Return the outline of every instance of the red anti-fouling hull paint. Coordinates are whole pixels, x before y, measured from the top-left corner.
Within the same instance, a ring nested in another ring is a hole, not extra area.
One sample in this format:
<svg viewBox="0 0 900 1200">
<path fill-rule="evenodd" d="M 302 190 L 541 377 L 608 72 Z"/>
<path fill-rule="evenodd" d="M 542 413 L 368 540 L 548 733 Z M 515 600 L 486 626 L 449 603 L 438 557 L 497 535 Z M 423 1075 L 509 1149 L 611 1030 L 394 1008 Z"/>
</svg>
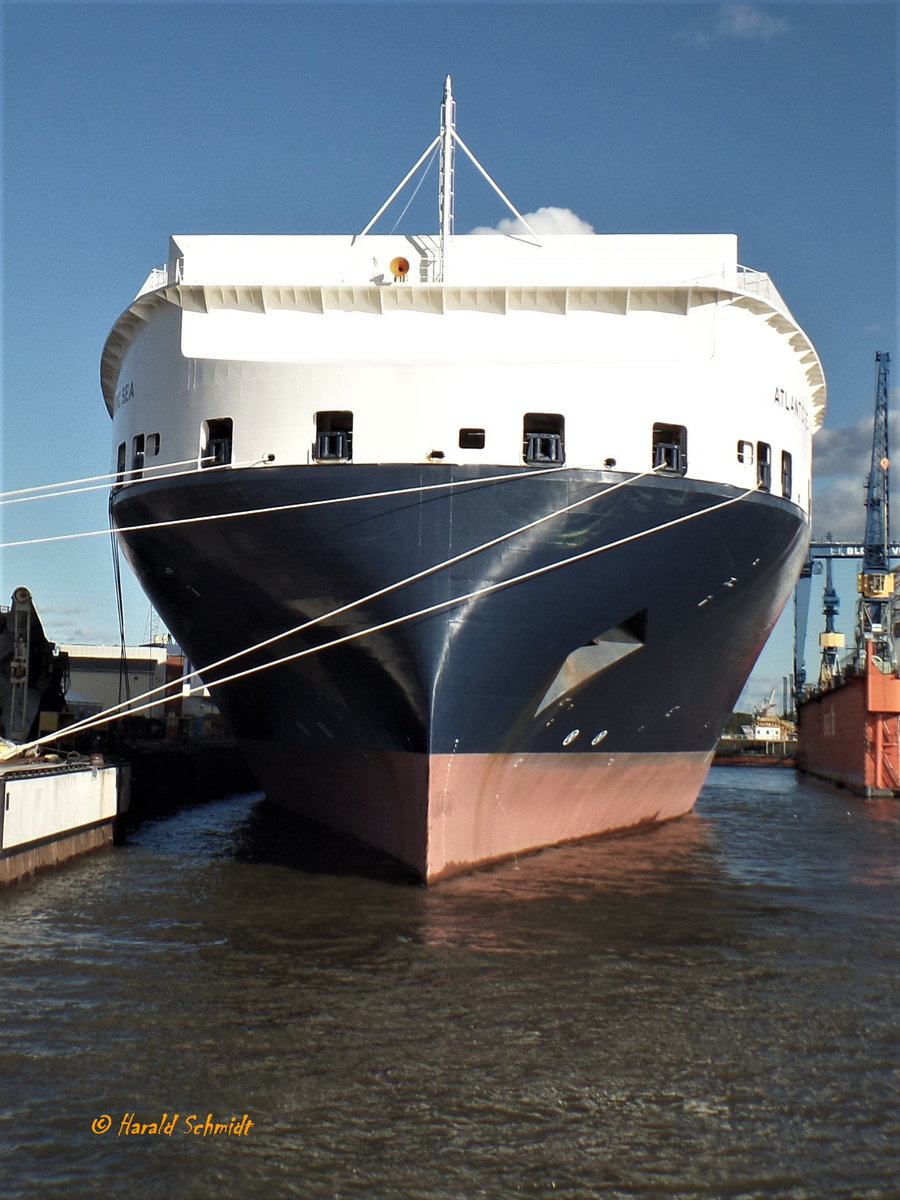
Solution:
<svg viewBox="0 0 900 1200">
<path fill-rule="evenodd" d="M 712 755 L 703 753 L 598 755 L 590 753 L 540 754 L 434 755 L 430 759 L 426 878 L 430 880 L 464 869 L 468 864 L 487 862 L 553 844 L 660 823 L 690 812 L 707 773 Z"/>
<path fill-rule="evenodd" d="M 271 799 L 306 818 L 352 836 L 393 856 L 426 882 L 486 863 L 556 844 L 657 824 L 689 813 L 710 767 L 711 753 L 657 754 L 424 754 L 392 752 L 303 755 L 299 765 L 293 756 L 278 767 L 271 744 L 260 745 L 258 757 L 251 743 L 242 746 Z"/>
</svg>

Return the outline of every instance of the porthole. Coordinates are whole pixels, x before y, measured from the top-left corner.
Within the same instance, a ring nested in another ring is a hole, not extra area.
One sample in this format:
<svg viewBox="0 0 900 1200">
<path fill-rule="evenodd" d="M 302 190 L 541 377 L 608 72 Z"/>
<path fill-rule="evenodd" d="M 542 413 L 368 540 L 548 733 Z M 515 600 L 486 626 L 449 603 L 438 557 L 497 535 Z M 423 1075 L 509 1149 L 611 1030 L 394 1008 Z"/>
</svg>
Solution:
<svg viewBox="0 0 900 1200">
<path fill-rule="evenodd" d="M 482 428 L 461 428 L 459 431 L 459 447 L 463 449 L 483 449 L 485 445 L 485 430 Z"/>
</svg>

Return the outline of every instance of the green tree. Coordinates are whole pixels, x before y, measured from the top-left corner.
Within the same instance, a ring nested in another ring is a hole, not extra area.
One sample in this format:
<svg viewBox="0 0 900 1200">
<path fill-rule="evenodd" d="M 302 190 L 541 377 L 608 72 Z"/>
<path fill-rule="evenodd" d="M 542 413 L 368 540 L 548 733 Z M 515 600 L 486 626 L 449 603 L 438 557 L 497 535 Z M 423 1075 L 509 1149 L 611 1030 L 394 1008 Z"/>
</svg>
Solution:
<svg viewBox="0 0 900 1200">
<path fill-rule="evenodd" d="M 742 731 L 742 726 L 753 724 L 753 713 L 736 711 L 731 714 L 725 725 L 723 732 L 725 735 L 740 736 Z"/>
</svg>

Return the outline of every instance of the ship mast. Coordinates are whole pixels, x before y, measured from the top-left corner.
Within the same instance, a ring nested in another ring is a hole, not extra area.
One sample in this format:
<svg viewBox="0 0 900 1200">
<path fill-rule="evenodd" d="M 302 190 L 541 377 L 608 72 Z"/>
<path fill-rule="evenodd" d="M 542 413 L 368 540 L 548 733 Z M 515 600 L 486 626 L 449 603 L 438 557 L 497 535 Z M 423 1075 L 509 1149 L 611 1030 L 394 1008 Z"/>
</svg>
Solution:
<svg viewBox="0 0 900 1200">
<path fill-rule="evenodd" d="M 452 76 L 446 75 L 441 110 L 441 127 L 437 135 L 361 232 L 353 238 L 354 242 L 367 234 L 435 149 L 440 146 L 439 191 L 439 251 L 436 275 L 436 282 L 443 282 L 446 248 L 454 233 L 455 165 L 455 150 L 458 145 L 514 216 L 524 232 L 512 235 L 524 240 L 531 240 L 534 245 L 541 246 L 538 236 L 478 160 L 456 131 L 456 106 L 452 94 Z"/>
<path fill-rule="evenodd" d="M 455 102 L 452 96 L 452 86 L 451 75 L 445 77 L 443 100 L 441 110 L 441 129 L 440 133 L 441 145 L 439 193 L 440 248 L 440 271 L 442 279 L 446 243 L 454 234 L 454 165 L 456 132 L 455 131 Z"/>
</svg>

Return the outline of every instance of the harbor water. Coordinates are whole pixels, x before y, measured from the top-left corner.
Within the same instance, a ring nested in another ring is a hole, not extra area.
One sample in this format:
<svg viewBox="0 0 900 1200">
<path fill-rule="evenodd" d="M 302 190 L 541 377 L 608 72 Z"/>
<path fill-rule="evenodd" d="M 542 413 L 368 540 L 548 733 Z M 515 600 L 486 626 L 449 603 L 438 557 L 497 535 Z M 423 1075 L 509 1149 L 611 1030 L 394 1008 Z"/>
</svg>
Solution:
<svg viewBox="0 0 900 1200">
<path fill-rule="evenodd" d="M 424 889 L 410 884 L 380 861 L 308 831 L 269 811 L 257 796 L 235 796 L 137 825 L 112 849 L 0 893 L 0 1135 L 3 1196 L 204 1200 L 208 1197 L 399 1200 L 523 1197 L 705 1197 L 882 1200 L 900 1195 L 900 801 L 866 802 L 785 769 L 714 768 L 692 816 L 653 831 L 543 852 Z"/>
</svg>

